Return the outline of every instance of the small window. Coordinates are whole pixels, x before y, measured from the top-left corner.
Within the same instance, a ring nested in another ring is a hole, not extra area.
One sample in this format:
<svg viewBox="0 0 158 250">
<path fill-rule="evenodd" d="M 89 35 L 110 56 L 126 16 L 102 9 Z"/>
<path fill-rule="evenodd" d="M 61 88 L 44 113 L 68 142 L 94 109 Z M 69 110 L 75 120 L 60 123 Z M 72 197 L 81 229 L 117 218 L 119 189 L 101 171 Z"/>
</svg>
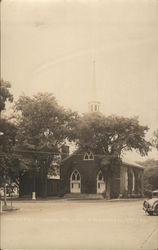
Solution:
<svg viewBox="0 0 158 250">
<path fill-rule="evenodd" d="M 95 111 L 97 111 L 97 105 L 95 105 Z"/>
<path fill-rule="evenodd" d="M 94 160 L 94 156 L 92 152 L 88 151 L 89 152 L 86 152 L 84 156 L 84 160 Z"/>
</svg>

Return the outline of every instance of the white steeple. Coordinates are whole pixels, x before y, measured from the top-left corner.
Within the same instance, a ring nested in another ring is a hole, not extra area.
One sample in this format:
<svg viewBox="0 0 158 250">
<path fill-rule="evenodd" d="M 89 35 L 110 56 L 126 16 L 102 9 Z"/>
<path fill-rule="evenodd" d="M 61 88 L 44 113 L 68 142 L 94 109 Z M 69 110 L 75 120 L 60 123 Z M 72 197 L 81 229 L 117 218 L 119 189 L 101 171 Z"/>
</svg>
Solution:
<svg viewBox="0 0 158 250">
<path fill-rule="evenodd" d="M 91 99 L 88 103 L 88 111 L 91 112 L 99 112 L 100 110 L 100 103 L 97 98 L 97 94 L 96 83 L 96 79 L 95 64 L 95 60 L 93 60 L 93 70 L 92 68 L 93 76 L 91 90 Z"/>
</svg>

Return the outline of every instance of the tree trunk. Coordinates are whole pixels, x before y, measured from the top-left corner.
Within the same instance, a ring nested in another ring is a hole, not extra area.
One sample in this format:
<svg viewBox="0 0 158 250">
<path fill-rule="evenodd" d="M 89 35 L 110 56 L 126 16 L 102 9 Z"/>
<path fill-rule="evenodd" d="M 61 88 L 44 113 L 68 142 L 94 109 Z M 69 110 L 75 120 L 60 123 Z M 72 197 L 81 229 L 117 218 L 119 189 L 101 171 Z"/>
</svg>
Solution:
<svg viewBox="0 0 158 250">
<path fill-rule="evenodd" d="M 41 162 L 41 173 L 42 189 L 42 197 L 45 198 L 48 196 L 47 187 L 48 183 L 47 185 L 47 177 L 49 168 L 52 161 L 52 158 L 49 158 L 45 160 L 46 161 Z"/>
<path fill-rule="evenodd" d="M 106 195 L 106 199 L 109 200 L 111 197 L 111 180 L 109 176 L 107 179 Z"/>
<path fill-rule="evenodd" d="M 47 197 L 47 175 L 44 175 L 43 178 L 42 191 L 42 197 L 45 198 Z"/>
<path fill-rule="evenodd" d="M 19 187 L 18 185 L 19 193 L 19 197 L 21 197 L 23 193 L 23 189 L 22 180 L 22 175 L 20 171 L 19 174 Z"/>
<path fill-rule="evenodd" d="M 33 175 L 33 192 L 36 192 L 36 172 L 34 170 Z"/>
<path fill-rule="evenodd" d="M 44 163 L 42 167 L 42 177 L 41 175 L 42 179 L 42 197 L 45 198 L 47 197 L 47 167 L 45 163 Z"/>
<path fill-rule="evenodd" d="M 7 197 L 6 186 L 6 182 L 4 182 L 4 206 L 8 205 L 7 204 Z"/>
</svg>

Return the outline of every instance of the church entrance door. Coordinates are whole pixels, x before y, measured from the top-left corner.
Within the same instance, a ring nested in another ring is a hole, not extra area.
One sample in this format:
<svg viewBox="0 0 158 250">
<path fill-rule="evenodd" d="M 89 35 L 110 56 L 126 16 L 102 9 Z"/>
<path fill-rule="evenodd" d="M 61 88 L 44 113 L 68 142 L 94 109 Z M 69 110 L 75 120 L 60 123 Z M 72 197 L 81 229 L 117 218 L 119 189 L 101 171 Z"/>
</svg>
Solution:
<svg viewBox="0 0 158 250">
<path fill-rule="evenodd" d="M 79 170 L 74 170 L 71 175 L 70 180 L 70 192 L 73 193 L 81 193 L 81 177 L 79 172 L 77 171 Z"/>
<path fill-rule="evenodd" d="M 100 170 L 97 176 L 97 193 L 100 194 L 104 193 L 106 189 L 106 187 L 103 175 L 101 171 Z"/>
</svg>

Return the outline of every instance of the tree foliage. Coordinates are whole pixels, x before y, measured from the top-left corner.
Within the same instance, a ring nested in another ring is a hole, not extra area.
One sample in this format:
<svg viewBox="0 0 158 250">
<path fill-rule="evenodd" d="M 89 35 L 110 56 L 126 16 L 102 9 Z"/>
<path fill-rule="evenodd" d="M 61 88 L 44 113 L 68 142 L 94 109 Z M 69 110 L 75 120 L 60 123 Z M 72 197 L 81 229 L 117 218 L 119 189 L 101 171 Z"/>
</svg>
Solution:
<svg viewBox="0 0 158 250">
<path fill-rule="evenodd" d="M 11 152 L 12 151 L 14 144 L 15 146 L 15 141 L 17 129 L 15 124 L 10 121 L 6 119 L 2 119 L 1 117 L 0 122 L 0 129 L 1 133 L 0 140 L 0 145 L 1 151 L 7 152 Z"/>
<path fill-rule="evenodd" d="M 154 130 L 154 135 L 153 133 L 154 137 L 152 141 L 153 146 L 158 150 L 158 128 L 155 132 Z"/>
<path fill-rule="evenodd" d="M 77 114 L 68 110 L 66 110 L 59 105 L 53 95 L 48 93 L 40 93 L 32 97 L 25 96 L 21 96 L 15 104 L 15 109 L 17 113 L 17 125 L 18 129 L 17 136 L 17 149 L 24 152 L 25 157 L 32 159 L 32 167 L 34 170 L 34 172 L 40 171 L 42 177 L 41 178 L 43 182 L 43 196 L 45 196 L 47 192 L 46 189 L 47 183 L 47 175 L 52 165 L 52 162 L 54 158 L 54 155 L 60 153 L 60 149 L 67 139 L 69 141 L 72 128 L 72 124 L 77 117 Z"/>
<path fill-rule="evenodd" d="M 18 129 L 18 133 L 17 138 L 20 146 L 31 150 L 53 152 L 58 152 L 60 147 L 66 139 L 68 139 L 71 132 L 71 128 L 73 121 L 77 116 L 77 114 L 70 111 L 71 110 L 66 110 L 59 106 L 55 98 L 52 94 L 46 93 L 40 93 L 32 97 L 25 96 L 21 96 L 18 100 L 15 105 L 16 111 L 19 112 L 17 121 Z"/>
<path fill-rule="evenodd" d="M 1 151 L 9 152 L 11 151 L 13 146 L 15 143 L 16 129 L 16 125 L 12 123 L 9 119 L 10 118 L 2 118 L 0 115 L 0 145 Z M 10 92 L 11 84 L 8 82 L 1 79 L 0 86 L 0 114 L 2 110 L 5 110 L 6 102 L 9 101 L 9 102 L 13 102 L 13 96 Z"/>
<path fill-rule="evenodd" d="M 85 147 L 95 149 L 98 153 L 114 155 L 119 158 L 124 151 L 133 150 L 133 149 L 137 151 L 142 155 L 147 155 L 150 147 L 150 143 L 145 139 L 146 132 L 148 131 L 148 126 L 141 126 L 137 118 L 127 118 L 116 116 L 112 116 L 106 117 L 102 115 L 97 113 L 93 114 L 86 114 L 81 118 L 79 122 L 77 122 L 75 127 L 74 132 L 77 136 L 77 142 L 81 147 Z"/>
<path fill-rule="evenodd" d="M 9 120 L 9 118 L 2 118 L 0 115 L 0 186 L 2 186 L 3 184 L 4 190 L 4 205 L 8 204 L 7 203 L 6 190 L 6 185 L 8 187 L 17 181 L 19 175 L 20 163 L 19 159 L 17 156 L 13 155 L 13 148 L 15 144 L 16 131 L 16 125 Z M 0 85 L 0 113 L 5 110 L 6 103 L 7 101 L 11 102 L 13 101 L 13 97 L 9 90 L 11 88 L 11 84 L 8 82 L 1 80 Z"/>
<path fill-rule="evenodd" d="M 150 159 L 147 160 L 138 164 L 141 164 L 144 168 L 144 188 L 145 192 L 147 190 L 154 190 L 158 189 L 158 160 Z"/>
<path fill-rule="evenodd" d="M 0 178 L 0 183 L 3 184 L 4 182 L 7 183 L 13 182 L 17 183 L 18 178 L 19 176 L 20 162 L 17 156 L 13 154 L 8 154 L 4 153 L 2 158 L 2 154 L 1 153 L 0 162 L 0 173 L 1 171 Z"/>
<path fill-rule="evenodd" d="M 2 79 L 1 78 L 0 85 L 0 112 L 5 109 L 5 106 L 7 101 L 12 102 L 13 102 L 13 96 L 10 92 L 11 84 L 9 82 L 5 81 Z"/>
</svg>

